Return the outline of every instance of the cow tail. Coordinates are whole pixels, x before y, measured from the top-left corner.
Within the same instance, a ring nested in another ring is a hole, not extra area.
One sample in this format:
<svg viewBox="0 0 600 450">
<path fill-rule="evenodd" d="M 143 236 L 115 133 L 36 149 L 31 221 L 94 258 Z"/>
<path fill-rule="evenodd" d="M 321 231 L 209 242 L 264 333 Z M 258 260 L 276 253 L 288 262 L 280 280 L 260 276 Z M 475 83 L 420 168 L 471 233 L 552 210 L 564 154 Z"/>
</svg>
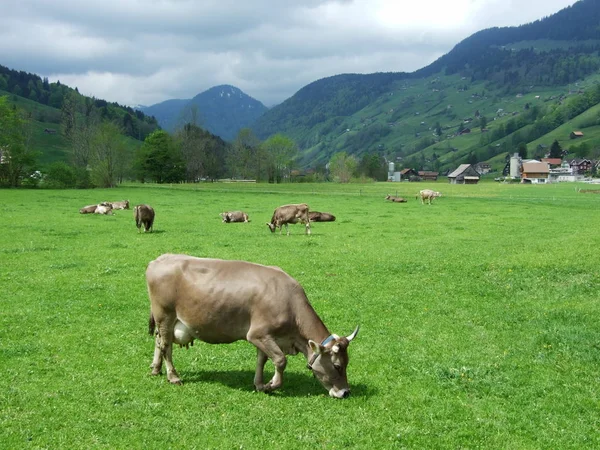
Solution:
<svg viewBox="0 0 600 450">
<path fill-rule="evenodd" d="M 153 336 L 155 331 L 156 324 L 152 312 L 150 314 L 148 325 L 149 332 L 150 336 Z"/>
</svg>

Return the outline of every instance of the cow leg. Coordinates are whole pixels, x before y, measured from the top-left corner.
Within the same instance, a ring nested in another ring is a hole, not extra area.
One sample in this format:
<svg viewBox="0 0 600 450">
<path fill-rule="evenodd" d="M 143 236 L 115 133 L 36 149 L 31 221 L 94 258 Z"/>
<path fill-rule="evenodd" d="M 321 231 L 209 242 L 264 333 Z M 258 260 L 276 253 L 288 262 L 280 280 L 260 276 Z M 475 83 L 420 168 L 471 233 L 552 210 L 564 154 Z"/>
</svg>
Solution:
<svg viewBox="0 0 600 450">
<path fill-rule="evenodd" d="M 305 233 L 309 235 L 311 234 L 310 223 L 307 222 L 305 226 L 306 227 L 305 232 Z"/>
<path fill-rule="evenodd" d="M 160 338 L 158 333 L 155 338 L 155 349 L 154 354 L 153 361 L 150 367 L 152 370 L 151 375 L 157 375 L 161 374 L 162 368 L 162 361 L 163 363 L 162 352 L 160 346 Z"/>
<path fill-rule="evenodd" d="M 257 363 L 254 381 L 254 385 L 258 391 L 264 390 L 264 384 L 263 380 L 264 372 L 264 367 L 269 357 L 261 350 L 257 347 Z"/>
<path fill-rule="evenodd" d="M 273 339 L 269 337 L 264 337 L 260 338 L 252 336 L 250 331 L 246 339 L 258 348 L 259 352 L 257 356 L 257 366 L 255 380 L 255 386 L 257 391 L 270 392 L 279 388 L 283 383 L 283 373 L 287 364 L 287 360 L 285 355 Z M 258 376 L 260 371 L 261 378 L 266 359 L 263 361 L 264 357 L 260 354 L 262 353 L 272 360 L 275 367 L 275 373 L 272 379 L 266 384 L 256 384 Z"/>
<path fill-rule="evenodd" d="M 289 234 L 289 227 L 288 223 L 285 223 L 286 231 L 287 236 L 289 236 L 290 232 Z"/>
<path fill-rule="evenodd" d="M 178 374 L 173 365 L 172 358 L 174 323 L 168 323 L 166 320 L 159 325 L 159 333 L 160 341 L 159 346 L 161 353 L 161 355 L 165 362 L 167 373 L 167 379 L 173 384 L 182 384 Z"/>
</svg>

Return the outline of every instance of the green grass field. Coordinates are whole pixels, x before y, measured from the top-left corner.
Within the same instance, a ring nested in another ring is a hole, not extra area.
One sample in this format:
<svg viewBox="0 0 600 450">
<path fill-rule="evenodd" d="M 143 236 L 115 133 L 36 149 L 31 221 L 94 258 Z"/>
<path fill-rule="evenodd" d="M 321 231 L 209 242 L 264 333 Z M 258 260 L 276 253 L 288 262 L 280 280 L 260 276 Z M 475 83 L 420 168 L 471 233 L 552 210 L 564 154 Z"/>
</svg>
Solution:
<svg viewBox="0 0 600 450">
<path fill-rule="evenodd" d="M 3 235 L 0 251 L 0 362 L 0 448 L 193 448 L 204 449 L 327 448 L 511 448 L 598 448 L 600 444 L 600 332 L 598 290 L 600 259 L 600 195 L 576 191 L 594 187 L 570 184 L 541 186 L 488 184 L 458 186 L 442 183 L 339 185 L 328 184 L 268 185 L 209 184 L 193 186 L 129 186 L 111 190 L 62 191 L 0 190 L 0 219 Z M 313 306 L 332 333 L 349 334 L 358 323 L 362 330 L 350 347 L 348 373 L 352 396 L 346 400 L 333 400 L 306 368 L 303 356 L 289 357 L 284 387 L 270 396 L 252 391 L 256 349 L 246 342 L 217 346 L 197 342 L 190 350 L 174 349 L 174 363 L 185 384 L 177 387 L 149 374 L 154 344 L 147 332 L 149 305 L 143 273 L 148 262 L 165 252 L 250 261 L 279 266 L 302 283 Z M 265 225 L 277 205 L 306 201 L 312 209 L 335 213 L 337 222 L 313 224 L 313 236 L 305 236 L 301 225 L 290 226 L 291 236 L 271 234 Z M 79 208 L 92 202 L 124 200 L 151 204 L 156 210 L 155 233 L 137 234 L 131 211 L 117 211 L 115 216 L 79 215 Z M 235 208 L 249 212 L 251 224 L 222 224 L 218 213 Z M 431 207 L 414 200 L 415 192 L 428 186 L 444 193 Z M 383 198 L 388 192 L 409 198 L 406 204 L 387 203 Z"/>
</svg>

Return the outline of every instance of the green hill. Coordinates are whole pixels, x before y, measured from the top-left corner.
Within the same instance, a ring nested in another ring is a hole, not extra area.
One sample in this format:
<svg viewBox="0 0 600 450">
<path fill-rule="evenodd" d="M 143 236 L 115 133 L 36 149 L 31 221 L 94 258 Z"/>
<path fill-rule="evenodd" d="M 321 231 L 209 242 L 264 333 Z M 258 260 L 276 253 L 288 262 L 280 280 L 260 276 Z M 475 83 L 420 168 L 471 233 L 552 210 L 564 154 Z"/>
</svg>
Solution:
<svg viewBox="0 0 600 450">
<path fill-rule="evenodd" d="M 285 133 L 297 142 L 300 148 L 299 167 L 314 167 L 328 162 L 332 154 L 342 151 L 359 157 L 367 153 L 380 155 L 412 168 L 447 171 L 464 162 L 491 161 L 496 169 L 504 165 L 504 157 L 524 141 L 532 156 L 540 143 L 548 145 L 560 137 L 563 146 L 569 148 L 570 121 L 584 120 L 588 128 L 596 126 L 594 113 L 584 114 L 599 102 L 597 89 L 600 64 L 600 0 L 583 0 L 549 17 L 518 27 L 494 28 L 478 32 L 456 45 L 454 49 L 430 65 L 413 73 L 379 73 L 367 75 L 345 74 L 319 80 L 306 86 L 289 99 L 265 113 L 254 126 L 255 133 L 262 139 L 276 132 Z M 584 135 L 592 153 L 600 146 L 594 131 L 590 129 Z"/>
</svg>

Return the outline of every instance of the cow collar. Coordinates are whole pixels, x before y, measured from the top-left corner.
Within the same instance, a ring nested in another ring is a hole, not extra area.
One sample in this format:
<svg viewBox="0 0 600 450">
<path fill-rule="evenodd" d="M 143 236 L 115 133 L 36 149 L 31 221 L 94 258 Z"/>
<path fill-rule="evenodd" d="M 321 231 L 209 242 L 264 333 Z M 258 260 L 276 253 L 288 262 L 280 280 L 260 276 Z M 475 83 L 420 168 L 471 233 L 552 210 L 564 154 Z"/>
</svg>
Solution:
<svg viewBox="0 0 600 450">
<path fill-rule="evenodd" d="M 314 352 L 311 358 L 307 364 L 307 369 L 312 370 L 312 366 L 316 360 L 320 355 L 320 352 L 319 354 L 315 353 Z M 323 346 L 327 344 L 336 338 L 334 335 L 330 335 L 322 341 L 320 345 Z"/>
</svg>

